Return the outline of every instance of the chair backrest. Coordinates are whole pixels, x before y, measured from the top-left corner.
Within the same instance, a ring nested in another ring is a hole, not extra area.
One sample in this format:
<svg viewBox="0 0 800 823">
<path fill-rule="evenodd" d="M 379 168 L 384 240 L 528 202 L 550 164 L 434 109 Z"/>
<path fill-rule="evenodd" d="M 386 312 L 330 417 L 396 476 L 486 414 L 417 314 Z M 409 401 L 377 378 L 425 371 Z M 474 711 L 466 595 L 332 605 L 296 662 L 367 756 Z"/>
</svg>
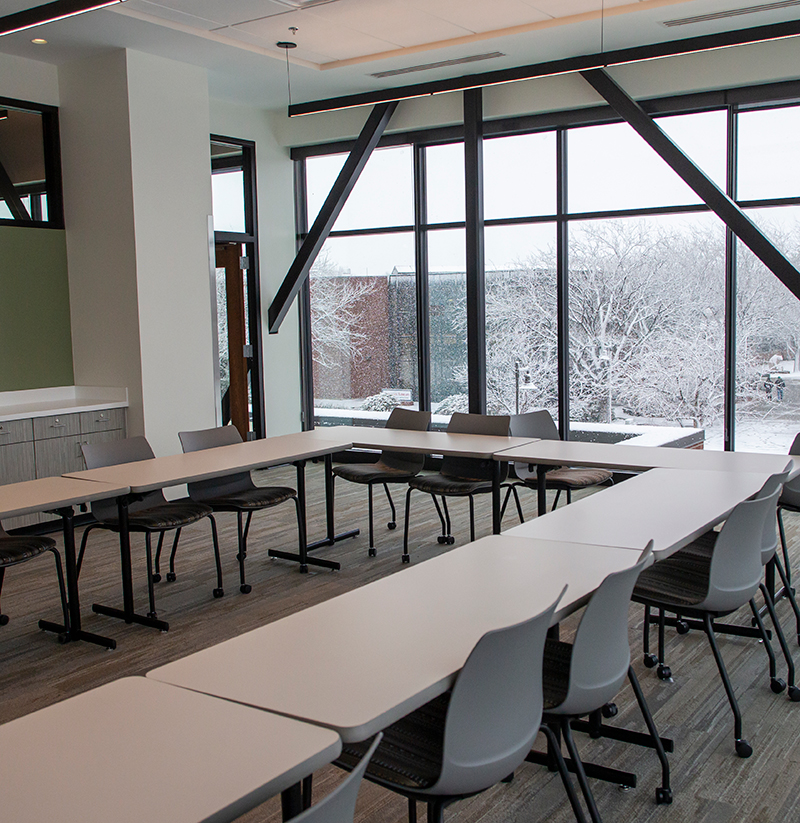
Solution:
<svg viewBox="0 0 800 823">
<path fill-rule="evenodd" d="M 432 414 L 428 411 L 419 411 L 398 407 L 393 409 L 386 423 L 386 428 L 420 431 L 428 431 Z M 384 451 L 379 461 L 388 467 L 416 474 L 423 468 L 425 454 L 418 454 Z"/>
<path fill-rule="evenodd" d="M 640 572 L 653 563 L 652 552 L 653 541 L 650 541 L 634 566 L 607 576 L 593 594 L 581 618 L 574 640 L 570 663 L 568 687 L 564 701 L 557 709 L 557 713 L 581 715 L 596 710 L 612 700 L 624 683 L 630 663 L 630 647 L 628 633 L 629 602 Z"/>
<path fill-rule="evenodd" d="M 761 544 L 761 557 L 762 565 L 767 565 L 774 555 L 778 545 L 777 521 L 774 515 L 770 514 L 765 518 Z M 781 491 L 793 466 L 790 461 L 782 473 L 770 476 L 760 491 L 755 496 L 756 500 L 771 495 L 776 489 Z"/>
<path fill-rule="evenodd" d="M 383 736 L 380 732 L 374 739 L 369 748 L 357 765 L 344 780 L 329 794 L 324 797 L 320 802 L 292 818 L 292 823 L 353 823 L 356 801 L 362 778 L 370 761 Z"/>
<path fill-rule="evenodd" d="M 488 632 L 478 641 L 457 678 L 449 704 L 445 724 L 442 769 L 439 778 L 430 791 L 439 794 L 465 794 L 480 791 L 500 781 L 517 768 L 529 752 L 540 725 L 543 705 L 542 671 L 545 637 L 557 605 L 563 596 L 566 586 L 554 602 L 540 614 L 518 624 Z"/>
<path fill-rule="evenodd" d="M 114 441 L 80 444 L 87 469 L 93 469 L 153 459 L 155 455 L 144 435 Z M 91 507 L 93 516 L 99 521 L 116 520 L 118 515 L 117 499 L 109 498 L 92 502 Z M 145 494 L 141 499 L 130 502 L 128 506 L 129 514 L 166 503 L 163 493 L 159 490 Z"/>
<path fill-rule="evenodd" d="M 560 440 L 558 429 L 550 413 L 545 409 L 510 416 L 510 432 L 512 436 L 528 437 L 546 440 Z M 520 479 L 532 479 L 536 477 L 536 470 L 529 468 L 530 464 L 516 461 L 513 465 L 515 475 Z"/>
<path fill-rule="evenodd" d="M 235 494 L 253 489 L 255 485 L 252 480 L 250 472 L 240 472 L 229 475 L 187 484 L 189 495 L 192 499 L 200 502 L 218 497 Z M 178 436 L 184 453 L 192 452 L 206 449 L 242 443 L 242 438 L 237 428 L 231 425 L 209 429 L 179 432 Z"/>
<path fill-rule="evenodd" d="M 447 433 L 460 433 L 505 436 L 509 436 L 509 415 L 492 416 L 486 415 L 457 413 L 452 414 L 447 429 Z M 443 460 L 441 474 L 460 479 L 478 481 L 488 481 L 492 479 L 494 461 L 490 459 L 486 460 L 478 458 L 450 457 L 446 456 Z M 501 476 L 504 480 L 507 475 L 507 463 L 501 463 Z"/>
<path fill-rule="evenodd" d="M 709 573 L 709 590 L 707 596 L 697 607 L 713 612 L 725 613 L 735 610 L 749 601 L 757 591 L 763 572 L 761 560 L 761 548 L 764 532 L 764 521 L 766 517 L 773 517 L 781 487 L 775 487 L 771 494 L 739 503 L 725 521 L 714 546 Z"/>
<path fill-rule="evenodd" d="M 800 475 L 785 484 L 779 500 L 780 503 L 789 505 L 793 507 L 800 508 Z M 789 451 L 789 455 L 795 456 L 800 455 L 800 433 L 798 433 L 794 439 Z"/>
</svg>

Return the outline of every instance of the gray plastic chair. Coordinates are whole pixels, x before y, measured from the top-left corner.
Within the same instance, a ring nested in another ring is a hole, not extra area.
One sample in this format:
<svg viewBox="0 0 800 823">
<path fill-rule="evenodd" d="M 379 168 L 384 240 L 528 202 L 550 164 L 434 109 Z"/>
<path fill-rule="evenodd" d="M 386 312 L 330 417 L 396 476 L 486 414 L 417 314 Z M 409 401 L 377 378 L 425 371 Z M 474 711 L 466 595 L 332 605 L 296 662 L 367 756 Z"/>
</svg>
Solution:
<svg viewBox="0 0 800 823">
<path fill-rule="evenodd" d="M 589 467 L 556 467 L 546 472 L 546 489 L 557 491 L 552 508 L 556 508 L 562 491 L 566 491 L 567 503 L 571 502 L 573 490 L 587 488 L 605 483 L 614 482 L 612 473 L 604 469 Z M 510 416 L 510 434 L 514 436 L 535 438 L 545 440 L 561 440 L 560 435 L 551 415 L 546 409 Z M 537 489 L 537 470 L 531 470 L 527 462 L 515 462 L 511 468 L 516 482 L 509 483 L 501 510 L 501 521 L 504 514 L 512 492 L 521 524 L 524 519 L 517 489 L 521 487 Z"/>
<path fill-rule="evenodd" d="M 355 483 L 368 485 L 369 548 L 368 552 L 369 556 L 375 556 L 373 514 L 373 485 L 378 484 L 383 485 L 391 510 L 391 519 L 386 526 L 391 530 L 396 529 L 396 508 L 387 484 L 394 483 L 406 484 L 423 469 L 425 454 L 383 451 L 377 461 L 369 464 L 349 464 L 338 466 L 333 469 L 334 476 Z M 393 409 L 384 428 L 420 431 L 427 431 L 430 425 L 431 413 L 426 411 L 417 411 L 398 407 Z"/>
<path fill-rule="evenodd" d="M 215 512 L 235 512 L 237 517 L 238 552 L 237 557 L 240 574 L 240 593 L 249 593 L 252 587 L 246 582 L 245 563 L 247 552 L 247 540 L 253 512 L 271 508 L 289 500 L 294 501 L 298 526 L 298 540 L 302 548 L 304 529 L 301 521 L 302 515 L 296 490 L 290 487 L 271 486 L 257 487 L 254 483 L 250 472 L 247 471 L 187 484 L 191 499 L 209 506 Z M 242 438 L 236 427 L 230 425 L 206 430 L 180 432 L 178 436 L 184 452 L 192 452 L 205 449 L 242 443 Z M 242 524 L 245 511 L 247 515 L 246 523 Z"/>
<path fill-rule="evenodd" d="M 224 595 L 216 524 L 210 507 L 187 498 L 167 502 L 162 490 L 145 493 L 128 503 L 128 528 L 130 532 L 142 532 L 145 536 L 148 590 L 150 611 L 147 616 L 156 618 L 154 583 L 160 581 L 160 574 L 154 571 L 151 537 L 154 533 L 159 535 L 157 554 L 160 555 L 165 533 L 175 530 L 172 552 L 174 558 L 182 528 L 207 517 L 211 524 L 217 579 L 217 585 L 211 592 L 216 599 Z M 140 436 L 120 440 L 80 445 L 88 469 L 100 468 L 151 459 L 156 457 L 145 437 Z M 97 522 L 89 526 L 83 533 L 77 566 L 80 573 L 89 533 L 96 528 L 119 532 L 118 506 L 115 497 L 92 502 L 91 511 Z M 175 580 L 174 570 L 166 579 Z"/>
<path fill-rule="evenodd" d="M 1 593 L 6 568 L 23 563 L 42 555 L 45 551 L 50 551 L 55 559 L 61 603 L 64 631 L 66 633 L 69 629 L 68 607 L 63 568 L 61 557 L 56 547 L 56 543 L 52 538 L 36 535 L 10 535 L 5 531 L 0 522 L 0 591 Z M 8 625 L 9 619 L 7 615 L 0 613 L 0 626 Z M 60 639 L 67 638 L 65 634 Z"/>
<path fill-rule="evenodd" d="M 353 823 L 356 802 L 361 782 L 368 765 L 384 735 L 380 733 L 373 739 L 371 744 L 361 759 L 342 783 L 318 803 L 295 816 L 291 818 L 292 823 Z"/>
<path fill-rule="evenodd" d="M 576 727 L 590 731 L 593 737 L 609 736 L 654 748 L 662 765 L 662 784 L 656 791 L 656 804 L 672 803 L 669 768 L 665 750 L 634 672 L 630 665 L 630 647 L 628 635 L 628 614 L 632 591 L 641 572 L 653 563 L 651 541 L 631 568 L 608 575 L 594 593 L 584 611 L 572 643 L 547 638 L 544 652 L 544 721 L 557 722 L 562 732 L 593 821 L 599 821 L 600 817 L 571 731 Z M 602 713 L 610 717 L 617 713 L 611 702 L 628 678 L 649 732 L 649 737 L 602 725 Z M 528 759 L 541 763 L 547 763 L 546 753 L 534 752 Z M 580 724 L 574 720 L 585 715 L 591 715 L 590 723 Z"/>
<path fill-rule="evenodd" d="M 749 603 L 764 644 L 770 643 L 753 598 L 760 586 L 763 574 L 761 551 L 765 530 L 765 519 L 773 517 L 780 490 L 775 487 L 770 495 L 742 502 L 735 507 L 719 532 L 709 531 L 689 545 L 642 573 L 634 590 L 632 599 L 645 605 L 644 640 L 645 665 L 652 667 L 658 664 L 660 679 L 671 679 L 671 670 L 664 665 L 664 612 L 668 611 L 701 620 L 719 671 L 734 717 L 735 750 L 743 759 L 752 755 L 752 748 L 742 735 L 741 713 L 722 657 L 716 642 L 713 621 Z M 649 608 L 659 608 L 659 641 L 658 658 L 649 653 Z"/>
<path fill-rule="evenodd" d="M 477 643 L 464 665 L 452 690 L 436 698 L 384 730 L 384 739 L 367 767 L 365 778 L 408 798 L 413 819 L 417 801 L 428 802 L 428 823 L 442 823 L 444 808 L 452 802 L 481 792 L 506 778 L 525 760 L 540 727 L 543 703 L 542 680 L 542 657 L 546 634 L 562 592 L 556 601 L 540 614 L 521 623 L 486 633 Z M 349 769 L 361 758 L 369 743 L 345 743 L 337 764 Z M 557 751 L 558 767 L 578 819 L 585 820 L 561 756 Z M 556 742 L 553 732 L 542 726 L 550 741 Z"/>
<path fill-rule="evenodd" d="M 800 644 L 800 612 L 792 584 L 791 565 L 788 550 L 783 519 L 783 510 L 800 514 L 800 476 L 786 483 L 778 502 L 777 515 L 783 557 L 776 555 L 775 560 L 775 568 L 779 574 L 783 588 L 781 595 L 788 598 L 795 614 L 797 637 L 798 644 Z M 797 434 L 788 453 L 793 456 L 800 455 L 800 434 Z"/>
<path fill-rule="evenodd" d="M 416 489 L 431 495 L 441 522 L 442 534 L 436 538 L 440 544 L 453 544 L 455 540 L 451 533 L 451 523 L 446 500 L 447 496 L 468 497 L 470 516 L 470 540 L 475 541 L 474 504 L 474 495 L 491 493 L 494 461 L 490 459 L 445 456 L 439 474 L 419 475 L 410 480 L 406 497 L 404 539 L 402 562 L 409 563 L 408 540 L 411 492 Z M 447 432 L 501 436 L 509 436 L 509 415 L 493 416 L 473 414 L 453 413 L 447 427 Z M 506 478 L 508 470 L 507 462 L 500 463 L 501 482 Z M 441 508 L 436 496 L 443 498 Z"/>
</svg>

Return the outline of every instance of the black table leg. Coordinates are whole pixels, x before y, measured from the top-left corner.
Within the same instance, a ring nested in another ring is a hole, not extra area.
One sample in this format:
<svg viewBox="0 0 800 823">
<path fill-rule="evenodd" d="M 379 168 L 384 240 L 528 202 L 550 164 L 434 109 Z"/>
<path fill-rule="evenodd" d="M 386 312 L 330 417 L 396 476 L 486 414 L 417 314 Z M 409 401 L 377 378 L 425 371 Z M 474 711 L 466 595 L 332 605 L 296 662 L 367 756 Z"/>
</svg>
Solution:
<svg viewBox="0 0 800 823">
<path fill-rule="evenodd" d="M 287 821 L 301 813 L 303 810 L 301 783 L 296 783 L 281 793 L 282 820 Z"/>
<path fill-rule="evenodd" d="M 153 617 L 137 614 L 134 607 L 133 582 L 130 546 L 130 534 L 128 526 L 128 496 L 117 497 L 119 520 L 119 527 L 121 570 L 123 593 L 123 610 L 98 604 L 93 604 L 92 608 L 95 613 L 123 620 L 128 624 L 135 624 L 157 629 L 166 633 L 170 625 L 165 621 Z"/>
<path fill-rule="evenodd" d="M 500 509 L 501 505 L 500 501 L 501 495 L 501 466 L 500 461 L 493 460 L 492 485 L 492 507 L 493 529 L 493 534 L 497 535 L 501 533 L 501 522 Z"/>
<path fill-rule="evenodd" d="M 541 516 L 547 513 L 546 490 L 546 466 L 540 464 L 536 466 L 537 478 L 537 492 L 538 516 Z"/>
<path fill-rule="evenodd" d="M 334 477 L 332 469 L 332 455 L 328 454 L 324 456 L 326 511 L 326 537 L 308 544 L 308 550 L 311 551 L 321 547 L 330 546 L 341 540 L 357 536 L 361 533 L 359 529 L 355 529 L 336 534 L 334 518 Z"/>
<path fill-rule="evenodd" d="M 115 640 L 91 633 L 82 631 L 79 596 L 74 531 L 74 509 L 70 506 L 56 510 L 62 519 L 62 526 L 64 541 L 64 555 L 67 593 L 69 626 L 64 626 L 44 620 L 39 620 L 39 627 L 44 630 L 57 633 L 64 642 L 81 640 L 112 649 L 117 648 Z"/>
<path fill-rule="evenodd" d="M 275 550 L 269 550 L 268 554 L 270 557 L 295 561 L 300 563 L 300 573 L 307 573 L 310 565 L 336 570 L 342 568 L 338 562 L 308 556 L 308 550 L 314 547 L 307 544 L 306 531 L 306 501 L 305 460 L 294 462 L 297 470 L 297 486 L 298 500 L 300 508 L 303 533 L 301 537 L 299 553 L 294 553 Z M 316 545 L 330 545 L 327 541 Z"/>
</svg>

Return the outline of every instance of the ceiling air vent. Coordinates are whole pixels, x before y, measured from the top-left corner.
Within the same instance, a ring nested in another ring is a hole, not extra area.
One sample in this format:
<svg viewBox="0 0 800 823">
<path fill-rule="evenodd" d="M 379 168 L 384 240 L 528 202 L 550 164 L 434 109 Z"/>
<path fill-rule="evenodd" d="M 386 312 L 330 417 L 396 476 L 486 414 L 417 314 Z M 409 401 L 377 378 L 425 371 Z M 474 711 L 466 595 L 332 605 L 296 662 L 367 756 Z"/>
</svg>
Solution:
<svg viewBox="0 0 800 823">
<path fill-rule="evenodd" d="M 503 52 L 492 52 L 465 57 L 419 65 L 398 69 L 384 71 L 373 73 L 370 76 L 377 78 L 386 78 L 416 72 L 488 60 L 506 56 Z M 796 1 L 800 4 L 800 0 Z"/>
<path fill-rule="evenodd" d="M 308 8 L 328 4 L 333 2 L 337 2 L 337 0 L 275 0 L 275 2 L 295 10 Z"/>
<path fill-rule="evenodd" d="M 800 6 L 800 0 L 783 0 L 779 2 L 774 2 L 732 9 L 696 16 L 663 21 L 662 25 L 669 27 L 675 27 L 715 21 L 745 15 L 768 11 L 779 10 L 796 6 Z"/>
</svg>

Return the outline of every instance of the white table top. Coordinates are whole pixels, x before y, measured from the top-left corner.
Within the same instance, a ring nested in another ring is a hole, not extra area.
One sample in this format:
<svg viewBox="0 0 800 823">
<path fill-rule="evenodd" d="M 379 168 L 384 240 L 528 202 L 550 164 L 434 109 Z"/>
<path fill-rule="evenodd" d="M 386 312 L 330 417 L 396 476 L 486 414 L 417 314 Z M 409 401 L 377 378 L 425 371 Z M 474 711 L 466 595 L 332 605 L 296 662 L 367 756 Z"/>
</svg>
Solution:
<svg viewBox="0 0 800 823">
<path fill-rule="evenodd" d="M 76 504 L 127 494 L 130 490 L 127 483 L 90 483 L 84 480 L 67 477 L 50 477 L 0 486 L 0 518 L 10 517 L 35 512 L 56 509 Z"/>
<path fill-rule="evenodd" d="M 608 573 L 632 566 L 637 558 L 630 550 L 515 539 L 498 535 L 487 537 L 217 645 L 151 671 L 148 677 L 314 722 L 337 730 L 345 741 L 363 740 L 449 688 L 477 641 L 487 631 L 528 619 L 552 603 L 566 583 L 569 587 L 554 620 L 583 604 Z"/>
<path fill-rule="evenodd" d="M 337 426 L 317 429 L 313 430 L 319 437 L 350 441 L 355 448 L 384 449 L 392 451 L 435 454 L 488 459 L 496 452 L 528 443 L 532 439 L 525 437 L 513 437 L 471 434 L 458 434 L 443 432 L 425 432 L 395 429 L 349 426 Z"/>
<path fill-rule="evenodd" d="M 592 443 L 572 441 L 537 440 L 516 448 L 511 448 L 495 455 L 495 459 L 546 464 L 642 470 L 661 468 L 725 471 L 780 473 L 791 459 L 788 455 L 763 454 L 740 452 L 728 452 L 711 450 L 637 446 L 621 444 Z M 795 460 L 792 475 L 800 473 L 800 460 Z"/>
<path fill-rule="evenodd" d="M 0 726 L 0 749 L 5 753 L 3 789 L 0 793 L 0 819 L 12 823 L 112 823 L 218 823 L 234 819 L 334 759 L 342 749 L 338 736 L 330 730 L 138 677 L 120 679 Z"/>
<path fill-rule="evenodd" d="M 325 439 L 306 432 L 257 440 L 226 446 L 72 473 L 64 476 L 86 480 L 110 482 L 123 482 L 130 486 L 132 492 L 141 493 L 193 481 L 228 475 L 235 472 L 270 466 L 319 456 L 350 448 L 350 440 L 339 440 L 335 436 Z"/>
<path fill-rule="evenodd" d="M 738 503 L 750 497 L 760 489 L 769 474 L 722 471 L 698 471 L 656 468 L 505 531 L 504 535 L 597 544 L 640 550 L 650 538 L 654 540 L 654 555 L 666 556 L 686 545 L 723 520 Z M 508 510 L 506 522 L 513 516 L 513 510 Z"/>
</svg>

